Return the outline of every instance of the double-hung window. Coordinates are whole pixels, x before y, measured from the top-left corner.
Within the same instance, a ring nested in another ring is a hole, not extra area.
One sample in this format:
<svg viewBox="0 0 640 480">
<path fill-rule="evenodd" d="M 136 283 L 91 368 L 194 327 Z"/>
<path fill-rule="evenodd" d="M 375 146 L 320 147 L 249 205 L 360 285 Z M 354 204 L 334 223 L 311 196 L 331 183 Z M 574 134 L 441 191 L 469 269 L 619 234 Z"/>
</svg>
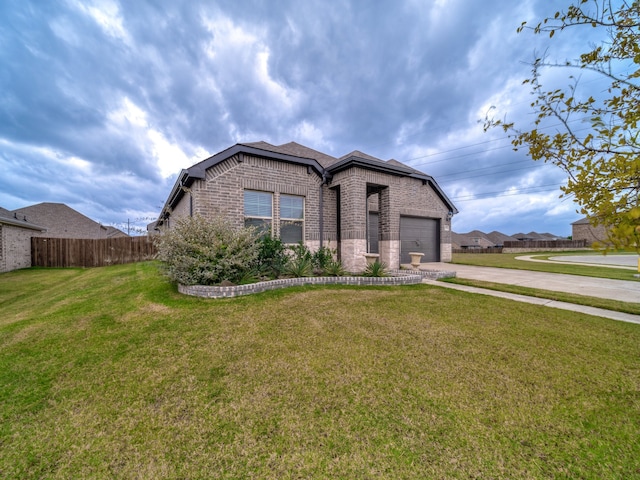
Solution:
<svg viewBox="0 0 640 480">
<path fill-rule="evenodd" d="M 303 242 L 304 238 L 304 197 L 289 195 L 280 195 L 280 238 L 283 243 L 288 244 Z"/>
<path fill-rule="evenodd" d="M 271 233 L 272 229 L 273 207 L 272 209 L 273 199 L 273 195 L 267 192 L 244 190 L 244 220 L 245 226 L 255 226 L 265 233 Z"/>
</svg>

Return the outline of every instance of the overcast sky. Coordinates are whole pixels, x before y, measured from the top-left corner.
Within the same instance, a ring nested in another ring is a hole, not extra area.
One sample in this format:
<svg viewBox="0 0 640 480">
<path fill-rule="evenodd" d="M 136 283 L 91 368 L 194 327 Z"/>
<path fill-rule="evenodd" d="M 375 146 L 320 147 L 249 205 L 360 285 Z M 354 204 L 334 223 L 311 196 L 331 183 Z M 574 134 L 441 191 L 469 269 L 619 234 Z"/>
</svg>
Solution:
<svg viewBox="0 0 640 480">
<path fill-rule="evenodd" d="M 567 176 L 556 167 L 533 161 L 523 152 L 514 152 L 503 131 L 483 132 L 482 121 L 488 110 L 525 124 L 531 120 L 529 87 L 522 85 L 534 56 L 546 50 L 553 60 L 573 59 L 586 50 L 591 32 L 571 29 L 552 38 L 515 30 L 524 20 L 534 24 L 570 2 L 541 0 L 401 0 L 383 1 L 229 0 L 177 1 L 2 0 L 0 10 L 0 206 L 10 210 L 45 201 L 64 203 L 103 224 L 143 226 L 156 218 L 180 170 L 239 142 L 265 141 L 276 144 L 294 141 L 337 157 L 357 149 L 384 160 L 394 158 L 433 176 L 461 212 L 453 218 L 453 230 L 461 234 L 475 229 L 508 233 L 538 231 L 570 236 L 570 223 L 582 218 L 571 199 L 559 199 L 559 186 Z M 559 82 L 571 72 L 550 72 L 549 81 Z"/>
</svg>

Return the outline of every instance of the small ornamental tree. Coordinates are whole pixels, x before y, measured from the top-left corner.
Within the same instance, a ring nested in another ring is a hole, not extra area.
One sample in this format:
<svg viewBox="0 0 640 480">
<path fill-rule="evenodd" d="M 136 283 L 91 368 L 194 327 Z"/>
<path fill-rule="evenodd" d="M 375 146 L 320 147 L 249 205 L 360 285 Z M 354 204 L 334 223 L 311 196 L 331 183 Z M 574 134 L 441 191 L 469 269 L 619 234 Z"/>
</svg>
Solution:
<svg viewBox="0 0 640 480">
<path fill-rule="evenodd" d="M 524 81 L 531 85 L 534 99 L 531 105 L 536 116 L 533 129 L 520 129 L 514 123 L 488 118 L 484 128 L 498 127 L 513 135 L 512 142 L 515 149 L 526 147 L 533 159 L 553 163 L 568 173 L 568 185 L 561 187 L 565 195 L 573 195 L 580 208 L 580 213 L 587 215 L 594 226 L 603 225 L 607 230 L 610 244 L 619 248 L 632 248 L 640 252 L 640 1 L 574 0 L 574 4 L 532 27 L 523 23 L 518 30 L 530 29 L 536 34 L 560 35 L 574 29 L 598 29 L 603 33 L 601 42 L 590 46 L 578 59 L 564 63 L 548 63 L 544 57 L 533 62 L 530 78 Z M 542 84 L 542 71 L 547 68 L 573 69 L 579 72 L 591 72 L 608 82 L 608 88 L 598 90 L 591 95 L 578 91 L 579 82 L 576 78 L 564 89 L 546 90 Z M 555 124 L 556 131 L 544 131 L 548 123 Z"/>
<path fill-rule="evenodd" d="M 165 272 L 171 280 L 184 285 L 214 285 L 226 281 L 236 284 L 251 276 L 259 251 L 258 234 L 254 228 L 236 227 L 227 220 L 221 217 L 206 219 L 200 216 L 182 218 L 176 222 L 176 226 L 159 236 L 156 242 L 159 258 L 165 265 Z"/>
</svg>

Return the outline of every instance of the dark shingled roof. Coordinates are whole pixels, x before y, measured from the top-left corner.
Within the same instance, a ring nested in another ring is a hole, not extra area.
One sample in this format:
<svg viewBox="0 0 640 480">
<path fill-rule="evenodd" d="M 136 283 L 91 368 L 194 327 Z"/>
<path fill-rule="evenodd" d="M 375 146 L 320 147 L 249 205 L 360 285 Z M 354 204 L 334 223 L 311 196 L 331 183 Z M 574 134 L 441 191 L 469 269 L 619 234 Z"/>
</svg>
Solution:
<svg viewBox="0 0 640 480">
<path fill-rule="evenodd" d="M 277 146 L 263 141 L 239 143 L 209 157 L 187 169 L 181 171 L 156 223 L 169 215 L 170 210 L 180 199 L 184 193 L 183 187 L 189 187 L 195 179 L 205 179 L 205 170 L 237 154 L 245 154 L 269 157 L 282 161 L 305 165 L 314 171 L 325 179 L 347 168 L 358 167 L 382 172 L 394 175 L 407 176 L 420 179 L 425 183 L 431 184 L 437 194 L 450 209 L 452 213 L 458 213 L 457 209 L 446 196 L 432 177 L 395 160 L 384 161 L 357 150 L 339 158 L 328 155 L 295 142 L 291 142 Z"/>
<path fill-rule="evenodd" d="M 350 153 L 340 157 L 340 161 L 351 157 L 356 157 L 364 159 L 371 160 L 378 162 L 382 162 L 384 161 L 380 159 L 367 154 L 362 152 L 358 150 L 355 150 Z"/>
<path fill-rule="evenodd" d="M 338 161 L 338 159 L 295 142 L 291 142 L 279 146 L 275 146 L 261 140 L 260 142 L 244 143 L 240 145 L 248 146 L 271 152 L 285 154 L 305 158 L 315 159 L 323 168 L 325 168 Z"/>
<path fill-rule="evenodd" d="M 590 221 L 588 217 L 585 217 L 581 219 L 572 223 L 571 225 L 575 225 L 590 224 Z"/>
</svg>

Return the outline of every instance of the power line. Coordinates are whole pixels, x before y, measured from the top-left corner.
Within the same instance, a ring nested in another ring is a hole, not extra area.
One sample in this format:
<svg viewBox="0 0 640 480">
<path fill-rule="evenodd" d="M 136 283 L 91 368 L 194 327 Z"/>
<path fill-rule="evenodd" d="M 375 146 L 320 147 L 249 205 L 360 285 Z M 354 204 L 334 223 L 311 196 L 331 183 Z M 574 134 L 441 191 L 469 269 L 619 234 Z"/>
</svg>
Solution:
<svg viewBox="0 0 640 480">
<path fill-rule="evenodd" d="M 457 159 L 470 156 L 479 155 L 492 151 L 507 148 L 513 148 L 512 144 L 505 145 L 487 149 L 485 149 L 453 157 L 448 157 L 444 159 L 426 162 L 410 165 L 408 162 L 419 159 L 439 155 L 445 154 L 485 144 L 509 139 L 509 136 L 499 138 L 455 148 L 449 150 L 445 150 L 410 159 L 405 161 L 406 163 L 414 168 Z M 560 123 L 541 128 L 537 130 L 543 130 L 552 128 L 563 125 Z M 579 129 L 575 129 L 574 132 L 578 132 L 590 129 L 592 127 L 586 127 Z M 584 119 L 577 119 L 570 122 L 582 121 L 585 120 Z"/>
<path fill-rule="evenodd" d="M 473 169 L 468 169 L 464 171 L 451 173 L 447 174 L 439 175 L 438 178 L 448 177 L 465 173 L 472 172 L 487 170 L 501 167 L 509 165 L 520 164 L 525 163 L 521 160 L 517 161 L 511 162 Z M 534 168 L 534 167 L 543 165 L 545 164 L 533 164 L 526 167 L 523 167 L 519 169 L 509 170 L 502 170 L 495 172 L 489 173 L 489 175 L 494 174 L 502 173 L 528 168 Z M 453 180 L 457 180 L 467 178 L 471 178 L 477 176 L 484 176 L 482 175 L 471 175 L 473 176 L 459 178 Z"/>
<path fill-rule="evenodd" d="M 538 163 L 540 164 L 536 164 L 524 167 L 513 169 L 507 170 L 503 170 L 496 172 L 492 172 L 478 175 L 476 174 L 468 176 L 452 179 L 448 180 L 452 182 L 455 181 L 462 180 L 466 179 L 500 174 L 507 173 L 535 168 L 541 167 L 547 165 L 543 163 Z M 465 172 L 458 172 L 461 173 L 467 173 Z M 453 175 L 458 175 L 456 174 L 450 174 Z M 487 167 L 490 168 L 492 167 Z"/>
<path fill-rule="evenodd" d="M 465 195 L 457 197 L 453 197 L 451 201 L 462 202 L 475 200 L 488 199 L 509 196 L 515 196 L 533 193 L 544 193 L 557 190 L 563 184 L 550 184 L 534 187 L 522 188 L 515 192 L 509 192 L 499 191 Z M 545 188 L 554 186 L 556 188 Z"/>
</svg>

